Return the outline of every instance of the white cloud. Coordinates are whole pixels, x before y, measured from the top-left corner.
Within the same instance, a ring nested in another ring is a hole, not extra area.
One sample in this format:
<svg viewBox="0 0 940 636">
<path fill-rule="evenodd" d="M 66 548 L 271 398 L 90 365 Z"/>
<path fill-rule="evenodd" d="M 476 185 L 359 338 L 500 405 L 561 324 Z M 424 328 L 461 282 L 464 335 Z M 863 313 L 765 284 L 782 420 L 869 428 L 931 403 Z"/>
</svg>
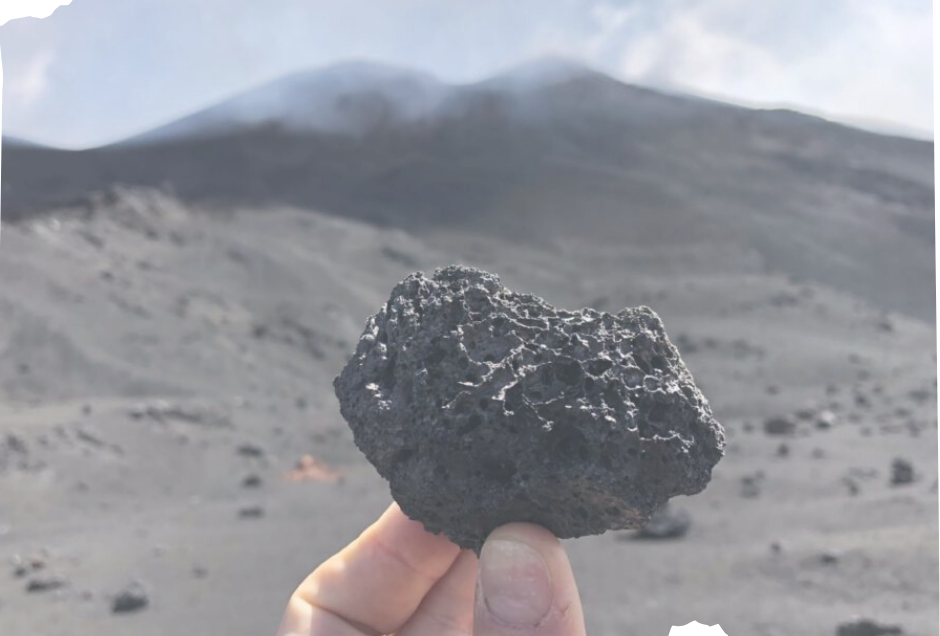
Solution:
<svg viewBox="0 0 940 636">
<path fill-rule="evenodd" d="M 759 12 L 751 0 L 665 0 L 655 5 L 633 4 L 623 7 L 606 2 L 593 7 L 598 29 L 582 43 L 582 51 L 623 78 L 640 83 L 678 87 L 747 104 L 799 105 L 805 109 L 852 119 L 891 122 L 932 132 L 933 115 L 930 5 L 878 2 L 809 4 L 787 0 L 770 0 L 761 4 Z M 812 21 L 825 19 L 820 29 Z M 794 20 L 803 22 L 802 29 L 795 27 Z M 606 50 L 608 60 L 597 59 Z"/>
<path fill-rule="evenodd" d="M 601 3 L 591 7 L 590 14 L 598 28 L 596 33 L 590 36 L 584 44 L 583 53 L 589 59 L 595 59 L 600 56 L 611 43 L 614 38 L 634 19 L 639 15 L 640 9 L 636 5 L 621 7 Z"/>
<path fill-rule="evenodd" d="M 22 66 L 9 68 L 4 77 L 4 94 L 9 103 L 14 103 L 19 107 L 28 107 L 42 97 L 49 87 L 49 70 L 55 60 L 55 55 L 53 49 L 42 49 Z"/>
</svg>

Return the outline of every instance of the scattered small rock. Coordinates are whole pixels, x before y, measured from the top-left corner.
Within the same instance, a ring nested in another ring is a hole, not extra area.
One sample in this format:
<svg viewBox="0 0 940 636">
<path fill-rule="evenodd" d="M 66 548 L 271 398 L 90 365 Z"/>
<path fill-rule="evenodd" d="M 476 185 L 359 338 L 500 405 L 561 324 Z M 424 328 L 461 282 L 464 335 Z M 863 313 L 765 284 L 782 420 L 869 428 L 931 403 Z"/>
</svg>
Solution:
<svg viewBox="0 0 940 636">
<path fill-rule="evenodd" d="M 840 624 L 837 629 L 836 636 L 881 636 L 898 635 L 903 636 L 904 632 L 902 628 L 898 626 L 891 626 L 875 622 L 869 619 L 858 619 L 853 621 Z"/>
<path fill-rule="evenodd" d="M 635 534 L 635 539 L 669 539 L 680 538 L 686 535 L 690 528 L 692 521 L 691 516 L 686 510 L 674 508 L 668 504 L 652 515 L 648 523 Z"/>
<path fill-rule="evenodd" d="M 264 510 L 261 506 L 242 507 L 238 512 L 239 518 L 260 518 L 264 516 Z"/>
<path fill-rule="evenodd" d="M 897 458 L 892 462 L 891 471 L 891 485 L 896 486 L 909 484 L 913 482 L 915 477 L 913 465 L 908 461 L 902 458 Z"/>
<path fill-rule="evenodd" d="M 0 446 L 0 451 L 8 451 L 12 454 L 21 455 L 28 455 L 28 447 L 23 439 L 13 434 L 7 434 L 4 442 Z"/>
<path fill-rule="evenodd" d="M 52 576 L 44 578 L 35 578 L 30 580 L 26 586 L 26 591 L 30 593 L 45 592 L 62 588 L 66 586 L 67 582 L 64 578 L 57 576 Z"/>
<path fill-rule="evenodd" d="M 140 583 L 134 582 L 115 596 L 112 602 L 112 613 L 116 614 L 133 612 L 141 610 L 149 605 L 149 598 L 147 592 Z"/>
<path fill-rule="evenodd" d="M 781 443 L 777 448 L 776 452 L 776 456 L 781 457 L 785 457 L 789 456 L 790 452 L 789 446 L 785 443 Z"/>
<path fill-rule="evenodd" d="M 877 329 L 882 332 L 886 333 L 890 333 L 894 331 L 894 325 L 892 321 L 888 318 L 883 318 L 876 322 Z"/>
<path fill-rule="evenodd" d="M 816 429 L 825 430 L 831 429 L 835 425 L 836 419 L 836 415 L 830 410 L 823 410 L 817 414 L 816 421 Z"/>
<path fill-rule="evenodd" d="M 247 443 L 240 445 L 237 449 L 237 453 L 242 456 L 247 457 L 260 458 L 265 454 L 264 449 L 256 444 Z"/>
<path fill-rule="evenodd" d="M 795 415 L 798 419 L 806 421 L 812 420 L 815 417 L 816 413 L 814 409 L 809 407 L 805 407 L 807 408 L 802 408 L 796 411 Z"/>
<path fill-rule="evenodd" d="M 192 573 L 195 578 L 202 579 L 208 577 L 208 570 L 206 567 L 199 565 L 195 565 L 192 569 Z"/>
<path fill-rule="evenodd" d="M 812 450 L 811 455 L 812 459 L 822 459 L 826 457 L 826 451 L 821 448 L 817 447 Z"/>
<path fill-rule="evenodd" d="M 745 498 L 756 498 L 760 496 L 761 490 L 760 486 L 763 479 L 760 474 L 755 474 L 742 477 L 741 482 L 741 496 Z"/>
<path fill-rule="evenodd" d="M 820 564 L 825 565 L 833 565 L 839 562 L 839 557 L 835 554 L 829 552 L 825 552 L 820 554 L 817 559 Z"/>
<path fill-rule="evenodd" d="M 796 423 L 789 419 L 777 416 L 778 417 L 771 417 L 764 422 L 764 432 L 769 435 L 793 435 L 796 430 Z"/>
<path fill-rule="evenodd" d="M 860 493 L 860 488 L 859 484 L 855 480 L 850 477 L 844 477 L 842 483 L 847 487 L 848 491 L 851 496 L 856 496 Z"/>
<path fill-rule="evenodd" d="M 253 474 L 246 476 L 242 481 L 242 486 L 246 488 L 256 488 L 261 486 L 263 482 L 262 478 L 259 475 Z"/>
<path fill-rule="evenodd" d="M 778 555 L 782 552 L 783 549 L 781 543 L 775 541 L 770 544 L 770 550 L 773 554 Z"/>
<path fill-rule="evenodd" d="M 166 424 L 170 422 L 178 422 L 216 428 L 226 428 L 231 427 L 232 423 L 229 415 L 220 409 L 203 405 L 190 405 L 174 404 L 164 400 L 155 400 L 149 403 L 142 403 L 134 405 L 128 410 L 128 414 L 135 419 L 149 419 L 161 424 Z"/>
</svg>

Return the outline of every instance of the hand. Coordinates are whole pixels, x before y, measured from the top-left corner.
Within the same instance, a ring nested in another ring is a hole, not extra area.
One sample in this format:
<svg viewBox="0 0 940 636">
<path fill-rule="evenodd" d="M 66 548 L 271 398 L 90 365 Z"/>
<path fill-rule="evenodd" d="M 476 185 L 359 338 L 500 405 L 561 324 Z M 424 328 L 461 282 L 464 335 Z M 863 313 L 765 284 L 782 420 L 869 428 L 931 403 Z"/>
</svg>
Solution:
<svg viewBox="0 0 940 636">
<path fill-rule="evenodd" d="M 583 613 L 573 574 L 561 543 L 548 530 L 532 524 L 514 523 L 497 528 L 486 540 L 479 561 L 471 550 L 462 550 L 445 537 L 427 533 L 420 523 L 409 520 L 394 503 L 379 519 L 348 546 L 318 567 L 293 593 L 276 636 L 373 636 L 391 634 L 402 636 L 585 636 Z"/>
</svg>

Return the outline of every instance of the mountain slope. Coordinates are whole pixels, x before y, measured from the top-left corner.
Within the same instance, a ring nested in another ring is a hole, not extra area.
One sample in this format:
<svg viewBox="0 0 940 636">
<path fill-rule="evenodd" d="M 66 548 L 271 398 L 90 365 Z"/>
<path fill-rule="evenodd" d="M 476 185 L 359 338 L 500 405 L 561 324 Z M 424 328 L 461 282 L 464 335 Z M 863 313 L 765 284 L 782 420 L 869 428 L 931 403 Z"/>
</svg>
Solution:
<svg viewBox="0 0 940 636">
<path fill-rule="evenodd" d="M 130 143 L 81 152 L 6 147 L 3 203 L 8 221 L 40 212 L 55 202 L 80 200 L 88 192 L 119 183 L 171 187 L 182 199 L 227 206 L 288 204 L 420 233 L 467 232 L 551 245 L 560 240 L 619 245 L 625 250 L 661 245 L 663 255 L 696 248 L 704 270 L 731 262 L 820 282 L 930 321 L 934 315 L 933 174 L 931 143 L 872 134 L 787 111 L 759 111 L 661 93 L 622 83 L 600 73 L 558 64 L 517 69 L 494 79 L 467 86 L 447 86 L 402 71 L 358 65 L 288 78 L 267 92 L 252 92 Z M 326 103 L 339 119 L 322 119 Z M 267 100 L 265 108 L 248 108 Z"/>
<path fill-rule="evenodd" d="M 441 100 L 446 90 L 445 85 L 430 76 L 379 64 L 363 62 L 349 62 L 322 69 L 291 74 L 236 96 L 221 103 L 117 144 L 121 146 L 170 141 L 190 137 L 204 137 L 235 132 L 248 128 L 273 123 L 295 132 L 319 131 L 346 134 L 361 133 L 382 120 L 411 121 L 432 111 Z"/>
</svg>

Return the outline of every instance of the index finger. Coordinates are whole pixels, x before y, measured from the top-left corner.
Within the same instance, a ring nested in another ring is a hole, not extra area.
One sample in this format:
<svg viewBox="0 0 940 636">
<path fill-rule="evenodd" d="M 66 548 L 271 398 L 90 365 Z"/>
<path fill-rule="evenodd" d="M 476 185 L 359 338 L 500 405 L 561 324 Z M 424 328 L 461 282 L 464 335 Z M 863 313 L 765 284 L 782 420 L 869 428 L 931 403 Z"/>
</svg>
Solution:
<svg viewBox="0 0 940 636">
<path fill-rule="evenodd" d="M 373 635 L 394 633 L 408 620 L 434 585 L 449 570 L 461 550 L 443 535 L 435 535 L 426 531 L 421 524 L 406 517 L 394 502 L 381 517 L 348 546 L 319 566 L 295 591 L 287 610 L 280 634 L 291 625 L 296 632 L 298 622 L 311 626 L 302 636 L 340 633 Z"/>
</svg>

